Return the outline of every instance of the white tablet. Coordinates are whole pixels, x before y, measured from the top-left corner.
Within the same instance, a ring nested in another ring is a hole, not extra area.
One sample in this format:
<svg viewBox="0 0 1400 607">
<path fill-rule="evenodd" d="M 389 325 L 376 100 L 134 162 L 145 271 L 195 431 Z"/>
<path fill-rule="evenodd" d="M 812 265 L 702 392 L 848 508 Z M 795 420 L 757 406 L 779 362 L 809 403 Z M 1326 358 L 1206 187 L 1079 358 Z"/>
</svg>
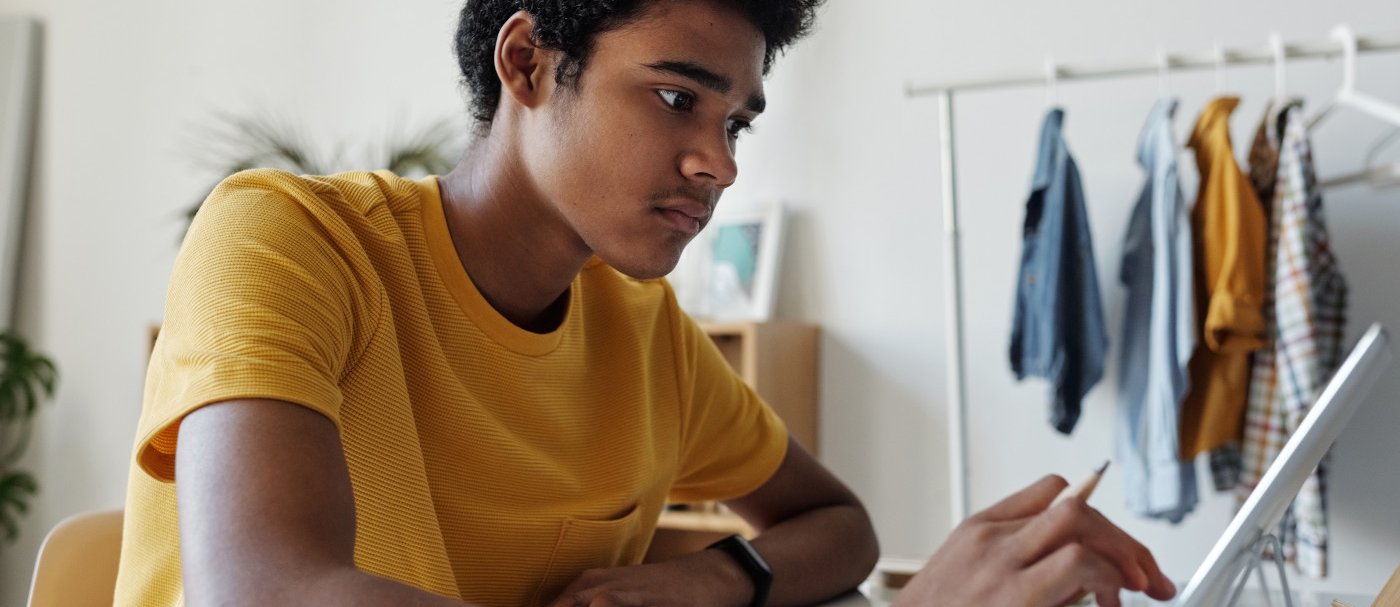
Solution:
<svg viewBox="0 0 1400 607">
<path fill-rule="evenodd" d="M 1391 358 L 1388 335 L 1381 325 L 1376 324 L 1369 329 L 1338 370 L 1298 428 L 1290 438 L 1178 599 L 1179 607 L 1218 606 L 1227 604 L 1229 593 L 1242 574 L 1258 541 L 1279 525 L 1289 504 L 1368 394 L 1373 385 L 1386 369 Z"/>
</svg>

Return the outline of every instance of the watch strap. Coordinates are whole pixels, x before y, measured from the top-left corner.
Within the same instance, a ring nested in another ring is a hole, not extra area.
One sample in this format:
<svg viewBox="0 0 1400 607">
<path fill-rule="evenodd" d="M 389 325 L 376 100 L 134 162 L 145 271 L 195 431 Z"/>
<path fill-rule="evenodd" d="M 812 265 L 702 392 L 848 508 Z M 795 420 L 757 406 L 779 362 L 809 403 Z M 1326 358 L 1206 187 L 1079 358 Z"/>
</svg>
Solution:
<svg viewBox="0 0 1400 607">
<path fill-rule="evenodd" d="M 707 549 L 718 549 L 728 554 L 745 572 L 753 582 L 754 594 L 749 607 L 762 607 L 766 603 L 773 579 L 771 568 L 749 541 L 742 536 L 736 534 L 724 538 L 710 545 Z"/>
</svg>

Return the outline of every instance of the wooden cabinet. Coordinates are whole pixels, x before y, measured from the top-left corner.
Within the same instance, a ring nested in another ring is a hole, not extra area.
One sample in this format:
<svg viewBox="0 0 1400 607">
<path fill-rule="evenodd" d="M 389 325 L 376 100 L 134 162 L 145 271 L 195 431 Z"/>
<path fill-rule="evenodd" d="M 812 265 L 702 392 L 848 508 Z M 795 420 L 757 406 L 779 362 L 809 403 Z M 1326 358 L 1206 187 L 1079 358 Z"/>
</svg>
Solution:
<svg viewBox="0 0 1400 607">
<path fill-rule="evenodd" d="M 776 322 L 746 323 L 700 323 L 702 327 L 740 377 L 756 391 L 785 423 L 794 437 L 815 455 L 819 453 L 818 379 L 819 375 L 819 334 L 816 326 L 805 324 Z M 725 536 L 737 533 L 751 538 L 755 533 L 741 518 L 713 502 L 691 504 L 675 504 L 662 514 L 647 559 L 653 561 L 698 550 Z"/>
</svg>

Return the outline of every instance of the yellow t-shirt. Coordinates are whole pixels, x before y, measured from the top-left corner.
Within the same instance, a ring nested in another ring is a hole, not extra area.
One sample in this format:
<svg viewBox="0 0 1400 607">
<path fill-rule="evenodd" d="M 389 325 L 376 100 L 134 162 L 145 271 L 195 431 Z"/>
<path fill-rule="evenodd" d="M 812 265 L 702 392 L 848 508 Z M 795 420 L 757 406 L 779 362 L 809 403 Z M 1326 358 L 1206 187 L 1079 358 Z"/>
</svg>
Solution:
<svg viewBox="0 0 1400 607">
<path fill-rule="evenodd" d="M 337 425 L 351 477 L 356 513 L 356 566 L 432 592 L 484 605 L 525 605 L 549 600 L 584 569 L 640 563 L 665 502 L 732 498 L 751 492 L 769 479 L 786 454 L 787 429 L 735 374 L 709 339 L 679 308 L 666 280 L 631 280 L 595 258 L 571 285 L 565 321 L 548 335 L 524 331 L 497 313 L 474 287 L 454 251 L 435 177 L 412 181 L 384 172 L 301 178 L 281 171 L 259 170 L 232 175 L 211 194 L 187 235 L 172 276 L 163 327 L 150 363 L 130 478 L 116 605 L 166 606 L 182 604 L 174 459 L 179 421 L 202 405 L 238 398 L 270 398 L 296 403 L 324 414 Z"/>
</svg>

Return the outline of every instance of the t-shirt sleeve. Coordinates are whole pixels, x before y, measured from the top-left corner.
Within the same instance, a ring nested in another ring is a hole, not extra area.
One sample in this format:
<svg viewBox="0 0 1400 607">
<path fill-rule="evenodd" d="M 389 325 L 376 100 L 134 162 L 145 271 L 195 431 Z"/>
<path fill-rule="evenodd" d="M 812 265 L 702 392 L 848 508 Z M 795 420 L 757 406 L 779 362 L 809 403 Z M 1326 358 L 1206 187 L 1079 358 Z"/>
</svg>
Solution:
<svg viewBox="0 0 1400 607">
<path fill-rule="evenodd" d="M 205 405 L 240 398 L 274 399 L 302 405 L 325 415 L 339 426 L 338 412 L 342 397 L 338 383 L 353 353 L 357 320 L 371 314 L 352 288 L 344 238 L 339 238 L 334 213 L 310 203 L 307 193 L 288 192 L 289 175 L 262 171 L 234 174 L 210 194 L 191 226 L 175 263 L 166 300 L 165 316 L 149 367 L 134 455 L 141 469 L 158 480 L 173 481 L 178 428 L 185 415 Z"/>
<path fill-rule="evenodd" d="M 1207 236 L 1222 236 L 1214 242 L 1207 241 L 1206 246 L 1221 249 L 1215 256 L 1223 261 L 1205 313 L 1203 337 L 1208 347 L 1219 353 L 1245 353 L 1263 348 L 1267 343 L 1267 325 L 1263 314 L 1264 302 L 1268 288 L 1266 256 L 1268 223 L 1263 210 L 1244 175 L 1232 166 L 1220 179 L 1226 193 L 1207 210 L 1213 214 L 1206 218 L 1218 227 L 1207 226 Z"/>
<path fill-rule="evenodd" d="M 672 313 L 676 327 L 682 415 L 680 459 L 677 477 L 671 488 L 670 500 L 680 502 L 723 500 L 744 496 L 759 488 L 770 479 L 786 456 L 788 433 L 786 426 L 746 383 L 736 374 L 714 343 L 691 318 L 675 306 L 672 297 Z"/>
</svg>

